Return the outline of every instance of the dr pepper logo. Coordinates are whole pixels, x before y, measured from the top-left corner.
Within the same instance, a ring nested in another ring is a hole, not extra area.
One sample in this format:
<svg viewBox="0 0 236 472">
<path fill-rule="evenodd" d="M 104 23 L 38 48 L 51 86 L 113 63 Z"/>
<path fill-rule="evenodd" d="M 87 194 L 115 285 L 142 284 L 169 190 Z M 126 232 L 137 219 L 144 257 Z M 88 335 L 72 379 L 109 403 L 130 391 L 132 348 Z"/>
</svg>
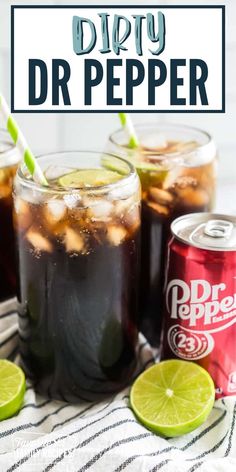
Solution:
<svg viewBox="0 0 236 472">
<path fill-rule="evenodd" d="M 203 330 L 212 332 L 224 329 L 236 322 L 236 293 L 230 293 L 225 283 L 220 283 L 212 286 L 208 281 L 200 279 L 191 280 L 189 284 L 182 280 L 178 279 L 169 281 L 166 292 L 166 306 L 172 320 L 182 320 L 181 324 L 194 330 Z"/>
</svg>

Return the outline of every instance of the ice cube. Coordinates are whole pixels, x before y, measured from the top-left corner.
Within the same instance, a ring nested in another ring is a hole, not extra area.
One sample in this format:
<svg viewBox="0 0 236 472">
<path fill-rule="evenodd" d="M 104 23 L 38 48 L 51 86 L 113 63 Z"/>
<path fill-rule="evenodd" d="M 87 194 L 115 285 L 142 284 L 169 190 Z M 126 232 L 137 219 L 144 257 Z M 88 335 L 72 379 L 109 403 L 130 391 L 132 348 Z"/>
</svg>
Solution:
<svg viewBox="0 0 236 472">
<path fill-rule="evenodd" d="M 205 207 L 209 202 L 209 196 L 205 190 L 196 188 L 188 187 L 189 188 L 178 189 L 178 195 L 183 203 L 184 206 L 189 207 L 189 206 L 194 207 Z"/>
<path fill-rule="evenodd" d="M 161 189 L 156 187 L 150 187 L 149 190 L 149 195 L 151 199 L 155 202 L 160 204 L 167 205 L 171 204 L 173 201 L 173 195 L 169 192 L 166 190 Z"/>
<path fill-rule="evenodd" d="M 107 236 L 109 241 L 112 245 L 117 246 L 123 242 L 127 235 L 127 231 L 126 230 L 123 226 L 119 225 L 109 225 L 107 228 Z"/>
<path fill-rule="evenodd" d="M 81 197 L 79 193 L 77 192 L 71 192 L 71 193 L 64 195 L 64 201 L 69 209 L 73 209 L 77 207 L 77 206 L 81 204 Z"/>
<path fill-rule="evenodd" d="M 177 188 L 183 189 L 187 187 L 196 187 L 198 182 L 196 178 L 194 176 L 190 175 L 182 175 L 176 180 L 175 185 L 175 189 L 179 189 Z"/>
<path fill-rule="evenodd" d="M 29 229 L 26 235 L 26 237 L 30 243 L 34 248 L 36 251 L 49 252 L 49 253 L 52 252 L 53 248 L 51 242 L 45 237 L 35 230 L 31 229 Z"/>
<path fill-rule="evenodd" d="M 137 230 L 137 229 L 140 225 L 140 205 L 136 204 L 135 204 L 124 214 L 125 222 L 127 225 L 133 232 Z"/>
<path fill-rule="evenodd" d="M 87 211 L 89 217 L 95 220 L 102 221 L 109 221 L 109 217 L 111 216 L 113 209 L 113 204 L 110 202 L 106 200 L 98 199 L 100 200 L 96 200 L 96 204 L 93 204 Z"/>
<path fill-rule="evenodd" d="M 53 199 L 48 201 L 44 208 L 44 214 L 46 219 L 48 223 L 52 224 L 52 225 L 60 221 L 65 216 L 66 212 L 66 208 L 65 204 L 63 200 L 62 200 Z"/>
<path fill-rule="evenodd" d="M 149 207 L 157 213 L 161 215 L 163 215 L 168 216 L 170 212 L 168 207 L 165 206 L 155 202 L 156 203 L 149 201 L 147 203 L 148 207 Z"/>
<path fill-rule="evenodd" d="M 185 154 L 186 153 L 192 152 L 194 150 L 198 147 L 198 143 L 195 141 L 190 141 L 182 142 L 184 141 L 180 141 L 175 143 L 171 146 L 170 147 L 170 151 L 175 153 L 176 152 Z"/>
<path fill-rule="evenodd" d="M 110 190 L 109 195 L 110 202 L 111 201 L 126 200 L 132 196 L 135 191 L 136 193 L 137 189 L 137 182 L 135 178 L 135 183 L 130 185 L 121 185 L 114 188 Z"/>
<path fill-rule="evenodd" d="M 126 212 L 139 202 L 139 195 L 135 194 L 136 195 L 133 195 L 129 198 L 115 201 L 113 205 L 114 205 L 114 211 L 117 216 L 122 217 L 123 217 Z"/>
<path fill-rule="evenodd" d="M 129 207 L 129 204 L 127 200 L 119 200 L 115 202 L 114 207 L 115 214 L 118 216 L 123 217 L 124 213 L 126 212 L 128 207 Z"/>
<path fill-rule="evenodd" d="M 23 200 L 19 197 L 15 197 L 14 201 L 14 205 L 15 211 L 17 215 L 21 213 L 23 213 L 23 214 L 28 212 L 28 204 Z"/>
<path fill-rule="evenodd" d="M 46 193 L 41 192 L 41 191 L 36 189 L 30 188 L 25 187 L 22 191 L 21 195 L 24 200 L 30 203 L 35 204 L 39 204 L 44 201 L 46 197 Z"/>
<path fill-rule="evenodd" d="M 79 252 L 77 253 L 83 252 L 85 248 L 85 244 L 83 239 L 81 235 L 71 228 L 67 227 L 65 231 L 64 240 L 65 245 L 67 253 L 68 252 Z"/>
<path fill-rule="evenodd" d="M 32 220 L 32 216 L 31 214 L 29 205 L 23 200 L 19 197 L 14 198 L 14 204 L 15 212 L 17 216 L 17 221 L 19 225 L 20 229 L 27 229 L 30 225 Z"/>
<path fill-rule="evenodd" d="M 168 169 L 167 174 L 164 180 L 163 185 L 163 189 L 168 189 L 172 187 L 174 185 L 181 174 L 182 172 L 181 163 L 176 162 L 172 167 Z"/>
</svg>

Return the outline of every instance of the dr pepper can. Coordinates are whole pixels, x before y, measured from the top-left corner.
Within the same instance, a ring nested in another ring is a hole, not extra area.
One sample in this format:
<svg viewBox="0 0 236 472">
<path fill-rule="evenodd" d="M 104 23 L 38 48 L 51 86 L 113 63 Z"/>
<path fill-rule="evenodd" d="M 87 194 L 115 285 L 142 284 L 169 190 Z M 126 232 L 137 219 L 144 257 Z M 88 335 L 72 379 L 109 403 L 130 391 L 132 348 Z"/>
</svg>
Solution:
<svg viewBox="0 0 236 472">
<path fill-rule="evenodd" d="M 164 296 L 164 321 L 162 337 L 161 360 L 175 357 L 191 361 L 195 361 L 209 372 L 215 383 L 217 397 L 236 394 L 236 217 L 218 214 L 196 213 L 177 218 L 171 225 L 171 231 L 172 235 L 169 241 Z"/>
</svg>

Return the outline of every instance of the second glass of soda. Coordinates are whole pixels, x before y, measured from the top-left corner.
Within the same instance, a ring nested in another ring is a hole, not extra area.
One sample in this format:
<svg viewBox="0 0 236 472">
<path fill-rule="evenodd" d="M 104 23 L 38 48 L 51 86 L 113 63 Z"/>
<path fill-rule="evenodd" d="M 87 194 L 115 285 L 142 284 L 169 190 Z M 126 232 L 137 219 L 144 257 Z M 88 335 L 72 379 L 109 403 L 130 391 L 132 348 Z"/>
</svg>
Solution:
<svg viewBox="0 0 236 472">
<path fill-rule="evenodd" d="M 170 224 L 175 218 L 188 213 L 212 211 L 215 197 L 216 157 L 216 148 L 211 136 L 205 132 L 191 127 L 168 124 L 147 124 L 135 127 L 141 145 L 136 149 L 130 149 L 127 143 L 128 139 L 124 130 L 119 130 L 113 133 L 109 139 L 108 150 L 129 160 L 136 168 L 141 180 L 142 188 L 141 263 L 140 304 L 140 328 L 151 344 L 156 346 L 160 343 L 162 304 L 162 296 L 164 281 L 164 269 L 167 243 L 170 233 Z"/>
</svg>

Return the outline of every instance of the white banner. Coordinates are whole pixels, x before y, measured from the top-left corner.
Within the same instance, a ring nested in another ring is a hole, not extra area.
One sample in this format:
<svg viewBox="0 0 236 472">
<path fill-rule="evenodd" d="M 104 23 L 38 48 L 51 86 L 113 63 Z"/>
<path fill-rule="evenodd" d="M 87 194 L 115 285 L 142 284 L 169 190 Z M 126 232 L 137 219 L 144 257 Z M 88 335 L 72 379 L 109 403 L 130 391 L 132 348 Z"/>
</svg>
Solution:
<svg viewBox="0 0 236 472">
<path fill-rule="evenodd" d="M 124 111 L 157 112 L 224 112 L 224 6 L 173 6 L 169 7 L 127 6 L 80 7 L 74 6 L 12 6 L 12 111 L 27 111 L 42 112 L 46 111 L 81 112 L 95 111 L 110 112 Z"/>
</svg>

